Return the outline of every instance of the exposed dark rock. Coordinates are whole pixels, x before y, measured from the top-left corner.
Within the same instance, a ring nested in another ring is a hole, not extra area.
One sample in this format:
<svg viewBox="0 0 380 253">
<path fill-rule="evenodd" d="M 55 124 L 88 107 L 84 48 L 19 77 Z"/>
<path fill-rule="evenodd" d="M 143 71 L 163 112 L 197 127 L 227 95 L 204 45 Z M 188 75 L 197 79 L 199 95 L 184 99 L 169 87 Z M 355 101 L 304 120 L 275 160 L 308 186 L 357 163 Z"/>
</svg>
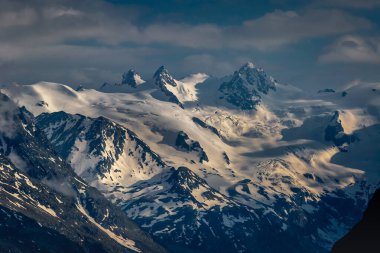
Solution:
<svg viewBox="0 0 380 253">
<path fill-rule="evenodd" d="M 223 151 L 223 157 L 225 161 L 229 166 L 230 163 L 230 159 L 225 151 L 224 153 Z"/>
<path fill-rule="evenodd" d="M 318 93 L 335 93 L 335 90 L 330 88 L 324 88 L 326 89 L 319 90 Z"/>
<path fill-rule="evenodd" d="M 143 82 L 139 74 L 134 71 L 132 69 L 127 72 L 123 74 L 122 79 L 121 85 L 128 85 L 134 88 L 135 88 L 140 84 L 142 84 L 139 82 Z"/>
<path fill-rule="evenodd" d="M 224 95 L 222 98 L 228 102 L 238 107 L 243 110 L 248 110 L 255 109 L 255 106 L 261 102 L 261 95 L 268 94 L 270 90 L 276 90 L 275 81 L 272 77 L 268 76 L 263 70 L 254 66 L 253 63 L 247 63 L 234 73 L 230 81 L 225 82 L 221 85 L 219 89 Z"/>
<path fill-rule="evenodd" d="M 375 253 L 379 252 L 380 246 L 380 215 L 380 188 L 375 193 L 372 198 L 369 202 L 368 206 L 360 222 L 353 227 L 351 231 L 338 241 L 337 241 L 332 249 L 331 253 L 355 253 L 360 252 L 371 253 Z"/>
<path fill-rule="evenodd" d="M 346 144 L 348 145 L 356 140 L 356 137 L 353 135 L 349 135 L 345 133 L 340 119 L 339 118 L 340 112 L 336 111 L 329 124 L 325 129 L 325 140 L 328 141 L 332 141 L 336 146 L 340 147 L 342 151 L 345 151 L 343 145 Z"/>
<path fill-rule="evenodd" d="M 194 151 L 198 153 L 199 158 L 199 162 L 208 161 L 209 161 L 208 157 L 206 153 L 203 149 L 198 141 L 191 140 L 187 134 L 185 132 L 181 131 L 180 131 L 177 136 L 175 145 L 180 148 L 186 150 L 184 151 L 190 152 Z"/>
<path fill-rule="evenodd" d="M 219 137 L 221 137 L 219 131 L 214 127 L 206 123 L 200 119 L 196 117 L 193 117 L 192 119 L 194 123 L 195 123 L 203 128 L 208 129 L 212 132 Z"/>
<path fill-rule="evenodd" d="M 171 86 L 176 87 L 177 85 L 175 81 L 168 71 L 164 66 L 161 66 L 155 73 L 153 77 L 155 79 L 155 83 L 168 98 L 169 101 L 176 104 L 182 108 L 183 110 L 184 106 L 183 105 L 178 99 L 167 87 L 167 84 Z"/>
</svg>

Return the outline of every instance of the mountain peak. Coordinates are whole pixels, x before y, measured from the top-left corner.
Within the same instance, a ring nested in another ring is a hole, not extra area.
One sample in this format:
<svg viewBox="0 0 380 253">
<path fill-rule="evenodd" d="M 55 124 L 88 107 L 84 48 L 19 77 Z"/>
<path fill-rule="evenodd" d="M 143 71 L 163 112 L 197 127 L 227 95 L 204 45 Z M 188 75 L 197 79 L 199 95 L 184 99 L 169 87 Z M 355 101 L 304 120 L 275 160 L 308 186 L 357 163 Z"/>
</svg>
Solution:
<svg viewBox="0 0 380 253">
<path fill-rule="evenodd" d="M 168 70 L 163 66 L 160 66 L 157 70 L 154 75 L 154 79 L 156 80 L 156 84 L 157 84 L 160 86 L 168 84 L 174 87 L 178 86 L 177 85 L 174 79 L 170 74 Z"/>
<path fill-rule="evenodd" d="M 129 72 L 124 73 L 122 77 L 122 85 L 128 85 L 135 88 L 136 87 L 141 84 L 146 82 L 142 79 L 141 75 L 136 72 L 132 69 L 131 69 L 127 71 Z"/>
<path fill-rule="evenodd" d="M 164 65 L 161 65 L 156 71 L 154 75 L 154 77 L 158 76 L 160 73 L 164 72 L 168 72 L 168 71 L 165 67 Z"/>
<path fill-rule="evenodd" d="M 177 86 L 177 82 L 175 80 L 169 73 L 167 69 L 163 66 L 160 66 L 153 76 L 155 83 L 168 98 L 169 101 L 178 104 L 183 109 L 183 105 L 175 94 L 175 90 Z"/>
<path fill-rule="evenodd" d="M 245 69 L 252 69 L 256 68 L 256 65 L 252 62 L 246 62 L 240 69 L 240 70 Z"/>
<path fill-rule="evenodd" d="M 257 68 L 252 62 L 246 62 L 239 70 L 235 71 L 230 80 L 222 84 L 219 89 L 225 96 L 224 97 L 228 102 L 244 110 L 250 110 L 255 108 L 261 101 L 261 96 L 268 94 L 270 90 L 276 90 L 276 81 L 271 76 L 267 75 L 265 71 L 261 68 Z"/>
</svg>

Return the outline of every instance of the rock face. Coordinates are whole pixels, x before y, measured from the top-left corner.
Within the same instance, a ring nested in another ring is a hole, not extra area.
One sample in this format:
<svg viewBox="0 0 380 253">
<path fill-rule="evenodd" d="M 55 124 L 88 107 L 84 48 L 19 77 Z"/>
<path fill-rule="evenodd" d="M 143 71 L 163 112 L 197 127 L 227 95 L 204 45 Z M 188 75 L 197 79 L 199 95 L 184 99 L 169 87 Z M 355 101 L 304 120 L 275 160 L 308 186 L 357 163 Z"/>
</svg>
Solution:
<svg viewBox="0 0 380 253">
<path fill-rule="evenodd" d="M 6 95 L 0 94 L 1 111 L 0 150 L 0 195 L 1 199 L 0 206 L 0 232 L 3 236 L 0 242 L 0 250 L 6 252 L 25 252 L 26 247 L 31 252 L 41 251 L 46 252 L 166 252 L 163 248 L 156 244 L 133 223 L 127 217 L 123 212 L 109 202 L 96 189 L 89 186 L 75 174 L 72 168 L 50 148 L 50 144 L 35 124 L 35 118 L 24 108 L 18 108 Z M 48 248 L 51 243 L 55 244 Z"/>
<path fill-rule="evenodd" d="M 181 131 L 180 131 L 177 136 L 175 145 L 180 148 L 187 151 L 188 152 L 197 152 L 198 154 L 200 164 L 201 163 L 204 161 L 209 161 L 208 157 L 206 153 L 198 141 L 191 140 L 187 134 L 185 132 Z"/>
<path fill-rule="evenodd" d="M 176 104 L 182 108 L 184 108 L 183 105 L 172 91 L 172 87 L 176 87 L 178 85 L 177 84 L 174 79 L 169 73 L 167 69 L 163 66 L 161 66 L 155 73 L 153 77 L 156 84 L 168 99 L 168 101 L 169 101 Z"/>
<path fill-rule="evenodd" d="M 379 239 L 380 233 L 380 219 L 379 215 L 380 211 L 380 189 L 378 189 L 373 196 L 369 203 L 368 207 L 365 212 L 360 222 L 353 227 L 351 231 L 336 243 L 332 249 L 331 253 L 354 253 L 358 252 L 375 253 L 379 251 L 380 245 Z"/>
<path fill-rule="evenodd" d="M 257 67 L 252 63 L 247 63 L 234 73 L 232 77 L 229 81 L 225 82 L 220 86 L 219 91 L 223 93 L 223 99 L 232 104 L 243 110 L 248 110 L 255 109 L 255 106 L 261 102 L 261 96 L 268 94 L 270 90 L 276 91 L 276 83 L 274 79 L 266 74 L 263 69 Z"/>
<path fill-rule="evenodd" d="M 137 86 L 142 84 L 145 83 L 145 82 L 140 75 L 133 70 L 132 69 L 127 72 L 123 74 L 122 79 L 121 85 L 128 85 L 134 88 L 138 87 Z"/>
<path fill-rule="evenodd" d="M 344 146 L 349 144 L 353 142 L 356 139 L 354 135 L 349 135 L 344 132 L 344 129 L 342 125 L 341 119 L 339 118 L 340 114 L 337 110 L 334 114 L 325 130 L 325 140 L 327 141 L 331 141 L 343 151 L 345 151 Z"/>
<path fill-rule="evenodd" d="M 135 70 L 131 69 L 124 73 L 123 72 L 122 78 L 120 83 L 116 83 L 112 84 L 111 83 L 105 82 L 100 86 L 100 90 L 101 90 L 105 92 L 124 92 L 133 90 L 146 82 L 142 79 L 141 75 L 136 72 Z M 129 89 L 132 88 L 134 89 Z"/>
<path fill-rule="evenodd" d="M 200 119 L 196 117 L 193 117 L 192 119 L 194 123 L 195 123 L 203 128 L 208 129 L 212 132 L 219 137 L 221 137 L 221 136 L 218 130 L 214 127 L 206 123 Z"/>
</svg>

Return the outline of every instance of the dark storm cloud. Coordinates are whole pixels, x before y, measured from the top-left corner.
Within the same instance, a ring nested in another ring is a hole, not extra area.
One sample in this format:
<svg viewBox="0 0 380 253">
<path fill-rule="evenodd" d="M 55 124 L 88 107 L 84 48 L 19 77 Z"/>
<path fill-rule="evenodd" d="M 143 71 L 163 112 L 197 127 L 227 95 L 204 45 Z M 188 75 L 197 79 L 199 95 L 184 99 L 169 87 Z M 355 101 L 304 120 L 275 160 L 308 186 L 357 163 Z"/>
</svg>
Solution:
<svg viewBox="0 0 380 253">
<path fill-rule="evenodd" d="M 144 74 L 150 75 L 158 65 L 166 64 L 178 75 L 194 71 L 203 71 L 216 75 L 227 74 L 243 62 L 267 53 L 267 59 L 276 54 L 281 55 L 287 48 L 300 43 L 309 43 L 314 40 L 346 35 L 376 29 L 376 24 L 364 17 L 341 9 L 300 7 L 293 5 L 280 9 L 258 5 L 265 12 L 248 14 L 244 9 L 254 9 L 253 6 L 246 6 L 248 1 L 238 0 L 242 7 L 234 6 L 236 10 L 241 10 L 243 20 L 226 23 L 227 17 L 219 22 L 215 18 L 208 20 L 204 17 L 199 18 L 202 22 L 191 22 L 183 16 L 187 13 L 178 2 L 172 1 L 161 6 L 155 3 L 153 13 L 147 1 L 113 1 L 109 2 L 97 0 L 68 1 L 10 1 L 0 0 L 0 82 L 33 82 L 41 80 L 75 83 L 83 83 L 94 86 L 106 81 L 117 81 L 122 72 L 133 66 Z M 324 46 L 323 55 L 309 61 L 336 62 L 343 59 L 343 55 L 353 55 L 342 49 L 339 38 L 329 46 Z M 211 1 L 216 13 L 226 13 L 226 16 L 239 16 L 224 8 L 233 6 L 233 1 L 224 0 L 218 8 L 217 1 Z M 204 1 L 184 1 L 188 6 L 192 4 L 199 7 L 193 11 L 202 13 Z M 181 13 L 177 16 L 174 14 L 177 6 Z M 339 6 L 339 0 L 331 1 L 335 6 Z M 356 40 L 363 48 L 366 43 Z"/>
</svg>

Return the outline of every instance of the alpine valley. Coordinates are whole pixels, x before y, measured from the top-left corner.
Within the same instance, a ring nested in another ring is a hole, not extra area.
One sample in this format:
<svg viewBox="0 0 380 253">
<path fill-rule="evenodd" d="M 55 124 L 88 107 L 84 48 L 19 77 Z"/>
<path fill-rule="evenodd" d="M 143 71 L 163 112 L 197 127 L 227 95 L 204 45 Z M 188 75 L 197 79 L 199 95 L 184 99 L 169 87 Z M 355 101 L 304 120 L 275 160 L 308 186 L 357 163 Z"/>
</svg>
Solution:
<svg viewBox="0 0 380 253">
<path fill-rule="evenodd" d="M 335 243 L 360 221 L 369 201 L 380 184 L 380 83 L 355 82 L 341 90 L 304 91 L 289 84 L 283 84 L 252 63 L 247 63 L 239 69 L 222 78 L 211 77 L 203 73 L 193 74 L 177 80 L 163 65 L 146 78 L 133 69 L 126 72 L 119 83 L 111 84 L 106 82 L 95 89 L 45 82 L 28 85 L 13 84 L 1 87 L 0 128 L 0 252 L 23 252 L 27 248 L 32 252 L 168 252 L 194 253 L 199 252 L 253 252 L 261 253 L 284 252 L 328 253 Z"/>
</svg>

